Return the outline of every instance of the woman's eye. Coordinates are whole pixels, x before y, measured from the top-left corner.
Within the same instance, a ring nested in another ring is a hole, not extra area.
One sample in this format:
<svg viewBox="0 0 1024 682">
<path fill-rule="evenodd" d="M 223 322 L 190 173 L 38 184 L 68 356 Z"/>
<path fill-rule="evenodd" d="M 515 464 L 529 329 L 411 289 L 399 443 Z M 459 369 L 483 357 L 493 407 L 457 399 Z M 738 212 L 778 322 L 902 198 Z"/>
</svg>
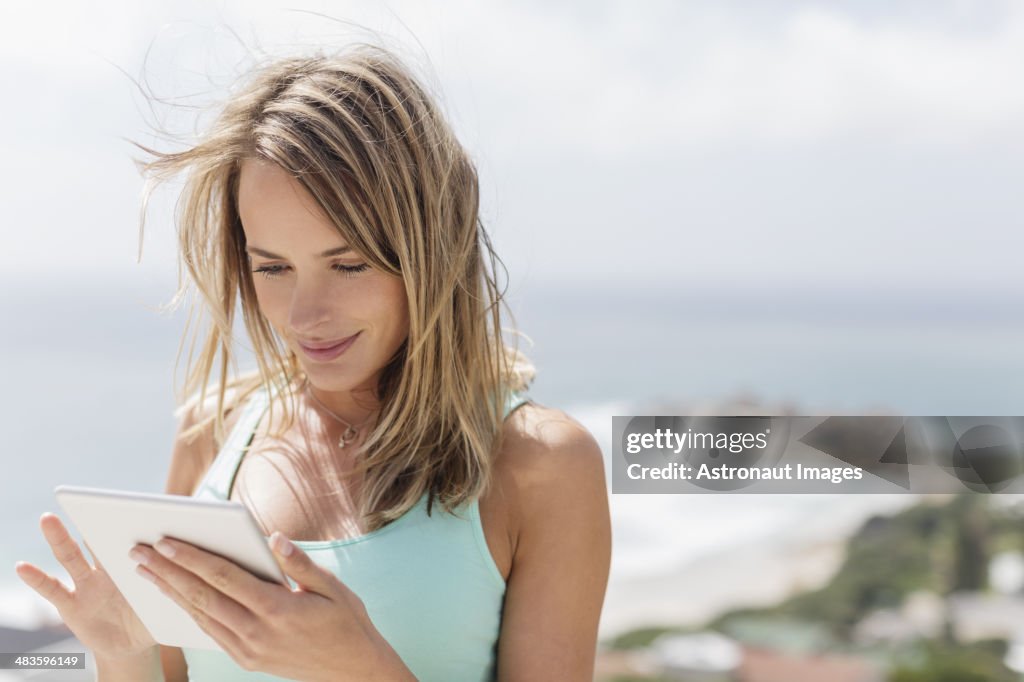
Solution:
<svg viewBox="0 0 1024 682">
<path fill-rule="evenodd" d="M 332 265 L 332 269 L 347 277 L 352 276 L 365 271 L 370 268 L 368 264 L 350 265 L 339 264 Z M 261 274 L 267 279 L 278 277 L 281 273 L 287 270 L 287 266 L 277 265 L 269 265 L 254 269 L 253 272 Z"/>
<path fill-rule="evenodd" d="M 370 265 L 363 263 L 365 264 L 353 265 L 336 264 L 332 266 L 335 270 L 346 276 L 352 276 L 368 269 Z"/>
<path fill-rule="evenodd" d="M 268 279 L 278 276 L 285 266 L 273 265 L 271 266 L 263 266 L 252 271 L 261 274 Z"/>
</svg>

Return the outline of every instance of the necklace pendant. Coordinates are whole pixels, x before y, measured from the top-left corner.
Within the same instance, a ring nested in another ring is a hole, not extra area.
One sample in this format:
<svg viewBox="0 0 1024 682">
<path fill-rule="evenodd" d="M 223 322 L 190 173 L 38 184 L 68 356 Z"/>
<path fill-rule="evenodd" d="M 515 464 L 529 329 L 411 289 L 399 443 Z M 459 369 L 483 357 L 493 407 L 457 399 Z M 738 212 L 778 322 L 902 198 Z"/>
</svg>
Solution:
<svg viewBox="0 0 1024 682">
<path fill-rule="evenodd" d="M 338 443 L 338 447 L 343 449 L 350 442 L 357 436 L 357 432 L 352 426 L 348 426 L 348 427 L 345 431 L 341 436 Z"/>
</svg>

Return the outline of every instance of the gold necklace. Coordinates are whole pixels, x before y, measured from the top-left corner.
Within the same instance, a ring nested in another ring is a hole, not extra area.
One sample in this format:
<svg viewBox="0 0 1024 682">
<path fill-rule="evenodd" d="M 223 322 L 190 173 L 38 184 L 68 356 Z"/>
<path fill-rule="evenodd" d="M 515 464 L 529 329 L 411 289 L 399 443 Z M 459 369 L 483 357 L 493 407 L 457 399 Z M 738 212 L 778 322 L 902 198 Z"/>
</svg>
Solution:
<svg viewBox="0 0 1024 682">
<path fill-rule="evenodd" d="M 356 427 L 336 414 L 320 401 L 312 391 L 307 377 L 304 382 L 305 387 L 309 396 L 325 411 L 336 420 L 343 424 L 346 428 L 339 439 L 338 443 L 338 447 L 343 449 L 358 436 L 358 429 L 362 428 L 370 419 L 369 417 Z"/>
</svg>

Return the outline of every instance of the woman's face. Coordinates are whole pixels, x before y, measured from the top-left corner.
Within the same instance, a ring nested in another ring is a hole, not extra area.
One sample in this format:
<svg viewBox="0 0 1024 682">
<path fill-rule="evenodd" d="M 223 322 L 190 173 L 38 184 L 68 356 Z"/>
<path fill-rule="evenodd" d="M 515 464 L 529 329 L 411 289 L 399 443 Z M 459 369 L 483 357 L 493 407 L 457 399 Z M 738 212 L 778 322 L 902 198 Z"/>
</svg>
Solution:
<svg viewBox="0 0 1024 682">
<path fill-rule="evenodd" d="M 260 310 L 298 359 L 314 386 L 326 392 L 373 388 L 380 372 L 408 336 L 408 302 L 402 279 L 371 268 L 357 253 L 347 249 L 344 241 L 302 185 L 276 164 L 258 159 L 246 159 L 241 166 L 238 203 Z M 355 336 L 339 356 L 336 348 L 317 352 L 309 346 L 321 348 Z"/>
</svg>

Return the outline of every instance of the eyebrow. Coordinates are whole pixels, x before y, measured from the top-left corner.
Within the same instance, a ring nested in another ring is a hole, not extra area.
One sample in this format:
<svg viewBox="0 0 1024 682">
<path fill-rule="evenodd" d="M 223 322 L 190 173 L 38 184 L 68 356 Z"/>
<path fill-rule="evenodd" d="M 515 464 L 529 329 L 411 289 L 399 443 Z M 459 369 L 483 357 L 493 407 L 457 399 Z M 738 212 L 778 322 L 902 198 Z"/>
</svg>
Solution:
<svg viewBox="0 0 1024 682">
<path fill-rule="evenodd" d="M 249 253 L 254 253 L 263 257 L 273 259 L 279 259 L 284 257 L 254 246 L 247 246 L 245 250 Z M 343 246 L 327 250 L 318 255 L 322 258 L 328 258 L 337 255 L 343 254 L 352 251 L 351 247 L 347 246 Z"/>
</svg>

